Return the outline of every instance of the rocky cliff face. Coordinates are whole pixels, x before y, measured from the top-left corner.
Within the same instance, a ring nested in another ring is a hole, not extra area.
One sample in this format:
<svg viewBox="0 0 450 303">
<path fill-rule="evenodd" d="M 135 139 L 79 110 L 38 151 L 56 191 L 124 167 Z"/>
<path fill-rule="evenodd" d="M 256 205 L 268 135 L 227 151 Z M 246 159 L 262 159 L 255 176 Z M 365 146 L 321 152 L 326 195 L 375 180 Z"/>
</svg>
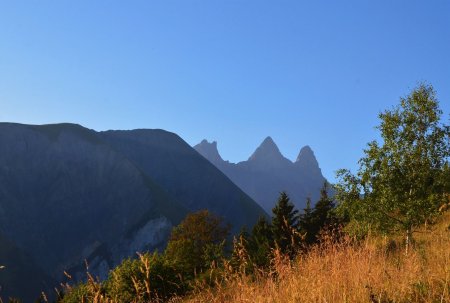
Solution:
<svg viewBox="0 0 450 303">
<path fill-rule="evenodd" d="M 299 171 L 306 172 L 316 177 L 321 176 L 322 174 L 317 160 L 311 148 L 307 145 L 302 148 L 301 149 L 294 164 L 296 164 L 295 165 Z"/>
<path fill-rule="evenodd" d="M 172 226 L 179 223 L 188 212 L 206 208 L 222 216 L 238 230 L 244 224 L 252 225 L 263 212 L 257 204 L 218 170 L 176 135 L 162 130 L 143 130 L 120 132 L 113 131 L 100 133 L 72 124 L 44 125 L 40 126 L 0 123 L 0 236 L 25 260 L 20 263 L 34 269 L 36 280 L 22 275 L 13 281 L 8 267 L 0 271 L 1 296 L 12 295 L 22 297 L 26 301 L 34 300 L 37 296 L 35 289 L 61 280 L 64 269 L 76 277 L 85 271 L 83 259 L 88 260 L 90 272 L 104 278 L 109 269 L 125 257 L 136 255 L 136 251 L 152 250 L 164 247 Z M 28 270 L 20 268 L 14 272 L 24 275 Z M 27 281 L 19 286 L 14 281 Z"/>
<path fill-rule="evenodd" d="M 326 181 L 322 174 L 318 163 L 311 148 L 307 145 L 301 149 L 295 162 L 290 161 L 282 155 L 277 146 L 271 137 L 267 137 L 249 158 L 247 161 L 243 161 L 236 164 L 223 160 L 218 151 L 216 142 L 210 143 L 204 140 L 193 148 L 196 150 L 223 172 L 237 185 L 248 194 L 266 210 L 266 212 L 270 213 L 281 191 L 286 191 L 289 195 L 298 209 L 303 209 L 306 204 L 306 198 L 310 196 L 313 202 L 319 198 L 319 193 L 320 189 Z"/>
<path fill-rule="evenodd" d="M 206 140 L 202 140 L 199 144 L 195 146 L 195 149 L 202 155 L 212 163 L 215 164 L 219 164 L 223 162 L 225 162 L 220 155 L 217 148 L 217 143 L 218 142 L 214 141 L 210 143 Z"/>
<path fill-rule="evenodd" d="M 255 202 L 251 199 L 213 165 L 200 156 L 193 148 L 176 135 L 168 136 L 166 132 L 159 130 L 134 130 L 132 131 L 110 131 L 100 133 L 101 138 L 143 171 L 143 173 L 160 185 L 173 197 L 184 206 L 191 211 L 206 209 L 228 218 L 232 224 L 233 231 L 238 232 L 243 225 L 251 226 L 262 212 Z"/>
</svg>

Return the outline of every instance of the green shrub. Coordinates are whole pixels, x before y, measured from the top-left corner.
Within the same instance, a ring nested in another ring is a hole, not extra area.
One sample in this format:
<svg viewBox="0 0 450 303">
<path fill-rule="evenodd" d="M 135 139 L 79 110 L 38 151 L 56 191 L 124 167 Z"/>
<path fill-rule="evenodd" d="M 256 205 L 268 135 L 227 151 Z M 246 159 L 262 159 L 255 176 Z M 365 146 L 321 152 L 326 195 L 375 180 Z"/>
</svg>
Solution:
<svg viewBox="0 0 450 303">
<path fill-rule="evenodd" d="M 63 296 L 61 300 L 58 300 L 58 302 L 63 303 L 73 303 L 86 302 L 90 302 L 89 298 L 90 294 L 91 293 L 87 284 L 88 283 L 81 283 L 69 289 L 65 289 L 64 292 Z"/>
<path fill-rule="evenodd" d="M 140 255 L 138 259 L 126 259 L 121 264 L 111 271 L 108 278 L 105 283 L 106 294 L 112 299 L 119 302 L 146 302 L 157 299 L 166 299 L 174 295 L 183 293 L 185 289 L 182 279 L 175 268 L 160 255 L 156 253 L 152 254 L 148 254 Z"/>
</svg>

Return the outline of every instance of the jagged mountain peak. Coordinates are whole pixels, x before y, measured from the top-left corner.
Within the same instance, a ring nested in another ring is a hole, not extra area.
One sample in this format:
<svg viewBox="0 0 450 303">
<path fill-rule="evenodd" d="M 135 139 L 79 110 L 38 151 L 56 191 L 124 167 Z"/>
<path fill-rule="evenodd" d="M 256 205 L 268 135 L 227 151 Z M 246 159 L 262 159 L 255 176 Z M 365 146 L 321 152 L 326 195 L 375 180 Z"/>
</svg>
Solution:
<svg viewBox="0 0 450 303">
<path fill-rule="evenodd" d="M 213 160 L 211 155 L 217 152 L 216 142 L 209 143 L 205 140 L 195 146 L 195 149 L 217 167 L 238 186 L 247 193 L 265 209 L 269 213 L 270 213 L 281 191 L 286 191 L 290 196 L 298 209 L 302 209 L 306 206 L 305 203 L 307 197 L 311 198 L 313 203 L 319 199 L 320 195 L 320 190 L 326 180 L 323 176 L 313 151 L 310 146 L 306 146 L 302 147 L 295 162 L 285 158 L 272 138 L 268 136 L 261 143 L 248 160 L 239 162 L 235 164 L 227 161 L 219 162 Z"/>
<path fill-rule="evenodd" d="M 276 145 L 272 138 L 270 137 L 272 136 L 267 136 L 263 141 L 261 144 L 262 145 L 272 145 L 276 147 Z"/>
<path fill-rule="evenodd" d="M 217 148 L 217 142 L 215 141 L 209 142 L 205 139 L 203 139 L 200 143 L 194 146 L 194 149 L 198 152 L 204 157 L 210 161 L 214 163 L 222 162 L 224 161 L 220 155 Z"/>
<path fill-rule="evenodd" d="M 319 165 L 313 151 L 310 146 L 306 145 L 306 146 L 302 147 L 295 162 L 295 164 L 303 169 L 306 169 L 314 171 L 320 171 Z"/>
<path fill-rule="evenodd" d="M 270 136 L 267 136 L 260 145 L 251 156 L 250 155 L 249 161 L 255 161 L 262 160 L 266 161 L 268 160 L 273 161 L 275 160 L 284 159 L 284 158 L 280 151 L 278 147 Z"/>
<path fill-rule="evenodd" d="M 302 161 L 302 159 L 315 159 L 315 156 L 313 151 L 309 145 L 305 145 L 305 146 L 301 148 L 296 160 L 296 162 Z"/>
</svg>

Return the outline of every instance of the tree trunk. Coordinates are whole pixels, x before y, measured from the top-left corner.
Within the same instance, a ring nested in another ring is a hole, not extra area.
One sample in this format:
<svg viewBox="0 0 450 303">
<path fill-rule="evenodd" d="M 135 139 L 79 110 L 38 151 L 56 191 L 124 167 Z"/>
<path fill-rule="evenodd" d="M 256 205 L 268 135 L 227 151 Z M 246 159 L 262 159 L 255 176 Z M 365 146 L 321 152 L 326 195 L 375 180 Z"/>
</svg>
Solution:
<svg viewBox="0 0 450 303">
<path fill-rule="evenodd" d="M 406 231 L 405 248 L 405 254 L 408 255 L 411 243 L 412 237 L 412 228 L 410 227 L 408 227 Z"/>
</svg>

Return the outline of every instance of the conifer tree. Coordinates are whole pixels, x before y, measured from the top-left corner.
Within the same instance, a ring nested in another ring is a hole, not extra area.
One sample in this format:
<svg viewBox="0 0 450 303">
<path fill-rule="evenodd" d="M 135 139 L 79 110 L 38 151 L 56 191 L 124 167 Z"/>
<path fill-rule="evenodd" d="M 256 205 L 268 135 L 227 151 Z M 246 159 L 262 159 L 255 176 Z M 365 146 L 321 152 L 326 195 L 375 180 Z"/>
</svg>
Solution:
<svg viewBox="0 0 450 303">
<path fill-rule="evenodd" d="M 297 211 L 285 192 L 281 192 L 280 196 L 275 207 L 273 208 L 272 227 L 273 237 L 275 246 L 280 249 L 282 253 L 286 253 L 292 256 L 300 243 L 301 238 L 298 229 L 298 209 Z"/>
<path fill-rule="evenodd" d="M 313 210 L 311 207 L 311 199 L 312 198 L 308 197 L 306 203 L 306 207 L 303 211 L 303 214 L 300 215 L 299 222 L 299 229 L 300 233 L 304 236 L 305 242 L 306 244 L 310 244 L 314 243 L 316 239 L 316 235 L 314 231 L 314 223 Z"/>
<path fill-rule="evenodd" d="M 333 223 L 334 220 L 332 215 L 332 211 L 335 207 L 334 201 L 328 195 L 328 185 L 325 181 L 320 193 L 320 199 L 316 204 L 312 213 L 313 219 L 314 233 L 315 231 L 316 237 L 320 231 L 320 230 Z"/>
<path fill-rule="evenodd" d="M 250 236 L 248 248 L 250 257 L 254 265 L 258 267 L 266 267 L 270 264 L 271 251 L 273 244 L 273 238 L 272 229 L 270 224 L 264 217 L 260 217 L 255 225 L 252 230 L 251 236 Z"/>
</svg>

